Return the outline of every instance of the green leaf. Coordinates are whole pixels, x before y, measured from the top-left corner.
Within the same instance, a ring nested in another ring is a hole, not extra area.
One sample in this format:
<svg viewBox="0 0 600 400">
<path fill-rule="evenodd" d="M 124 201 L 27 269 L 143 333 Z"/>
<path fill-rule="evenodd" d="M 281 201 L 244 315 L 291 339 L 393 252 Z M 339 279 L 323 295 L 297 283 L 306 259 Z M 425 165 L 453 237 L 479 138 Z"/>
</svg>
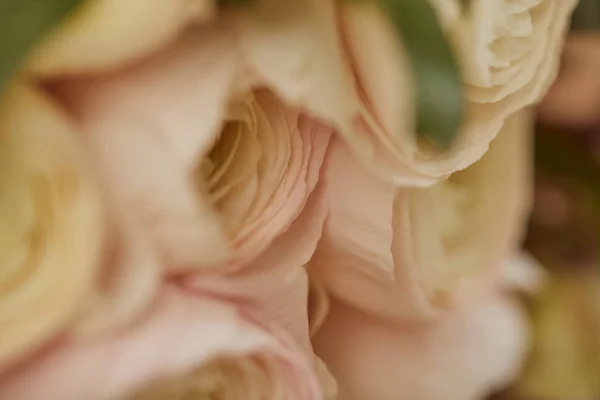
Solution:
<svg viewBox="0 0 600 400">
<path fill-rule="evenodd" d="M 463 119 L 464 107 L 463 90 L 458 66 L 451 48 L 440 26 L 435 12 L 427 0 L 378 0 L 390 19 L 404 44 L 410 59 L 417 86 L 417 134 L 429 140 L 440 149 L 449 147 L 458 134 Z"/>
<path fill-rule="evenodd" d="M 241 6 L 245 6 L 250 5 L 256 3 L 257 0 L 218 0 L 219 5 L 226 5 Z"/>
<path fill-rule="evenodd" d="M 44 34 L 59 23 L 84 0 L 0 0 L 0 93 L 8 81 L 21 65 L 34 45 L 42 38 Z"/>
<path fill-rule="evenodd" d="M 595 31 L 600 30 L 600 0 L 581 0 L 573 13 L 571 21 L 571 29 L 574 31 Z"/>
</svg>

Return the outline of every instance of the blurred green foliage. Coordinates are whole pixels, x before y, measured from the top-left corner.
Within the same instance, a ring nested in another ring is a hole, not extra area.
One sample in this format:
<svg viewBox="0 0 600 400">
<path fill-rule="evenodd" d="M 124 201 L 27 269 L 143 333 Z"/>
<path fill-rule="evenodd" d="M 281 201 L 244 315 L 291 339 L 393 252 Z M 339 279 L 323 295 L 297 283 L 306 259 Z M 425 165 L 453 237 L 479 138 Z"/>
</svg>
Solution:
<svg viewBox="0 0 600 400">
<path fill-rule="evenodd" d="M 30 51 L 45 34 L 59 23 L 80 4 L 85 0 L 0 0 L 0 91 L 2 91 L 7 82 L 25 60 Z"/>
</svg>

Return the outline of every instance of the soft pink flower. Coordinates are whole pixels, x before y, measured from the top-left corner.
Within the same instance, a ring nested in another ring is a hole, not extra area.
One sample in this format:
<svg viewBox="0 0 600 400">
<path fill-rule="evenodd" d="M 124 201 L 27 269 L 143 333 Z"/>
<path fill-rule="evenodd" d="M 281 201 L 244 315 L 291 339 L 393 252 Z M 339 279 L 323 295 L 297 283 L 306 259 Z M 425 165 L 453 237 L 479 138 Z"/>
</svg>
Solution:
<svg viewBox="0 0 600 400">
<path fill-rule="evenodd" d="M 320 276 L 334 296 L 361 309 L 393 319 L 430 316 L 463 300 L 471 301 L 476 294 L 483 293 L 497 281 L 501 265 L 506 256 L 514 251 L 520 240 L 529 210 L 530 198 L 530 113 L 520 113 L 509 119 L 488 153 L 478 163 L 429 188 L 397 188 L 371 175 L 357 164 L 348 149 L 339 140 L 332 143 L 329 160 L 324 171 L 329 210 L 323 235 L 316 254 L 310 265 L 311 271 Z"/>
<path fill-rule="evenodd" d="M 446 314 L 431 324 L 397 324 L 377 318 L 334 302 L 331 313 L 314 341 L 317 354 L 321 356 L 338 382 L 340 400 L 395 400 L 400 398 L 414 400 L 479 400 L 513 380 L 521 370 L 528 343 L 527 322 L 519 305 L 507 296 L 496 295 L 485 299 L 479 303 Z"/>
<path fill-rule="evenodd" d="M 309 362 L 283 331 L 257 319 L 253 311 L 242 305 L 219 300 L 203 294 L 187 294 L 174 288 L 166 288 L 155 310 L 144 323 L 120 335 L 88 343 L 65 342 L 11 374 L 4 376 L 0 385 L 0 399 L 29 400 L 44 398 L 56 400 L 85 400 L 162 398 L 177 399 L 193 393 L 200 397 L 216 395 L 223 399 L 245 398 L 250 399 L 320 399 L 320 393 Z"/>
<path fill-rule="evenodd" d="M 240 58 L 230 32 L 224 24 L 219 22 L 189 31 L 169 49 L 135 67 L 93 79 L 76 80 L 57 85 L 55 90 L 65 98 L 79 118 L 91 151 L 98 162 L 120 211 L 131 215 L 137 227 L 149 235 L 169 268 L 179 271 L 201 267 L 227 266 L 227 270 L 236 270 L 255 259 L 271 245 L 274 239 L 286 231 L 305 205 L 319 178 L 319 171 L 332 130 L 282 101 L 259 85 L 248 86 L 248 75 L 243 73 Z"/>
</svg>

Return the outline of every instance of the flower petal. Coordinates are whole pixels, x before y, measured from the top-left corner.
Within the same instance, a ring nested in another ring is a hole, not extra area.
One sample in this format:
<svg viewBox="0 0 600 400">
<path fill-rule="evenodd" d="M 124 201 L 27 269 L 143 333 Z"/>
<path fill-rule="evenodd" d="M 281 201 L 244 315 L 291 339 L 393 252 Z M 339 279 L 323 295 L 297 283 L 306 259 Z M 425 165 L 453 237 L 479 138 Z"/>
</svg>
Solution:
<svg viewBox="0 0 600 400">
<path fill-rule="evenodd" d="M 102 210 L 99 193 L 90 166 L 86 164 L 75 127 L 55 104 L 35 88 L 27 84 L 19 83 L 5 92 L 0 105 L 0 182 L 2 223 L 0 227 L 0 339 L 0 367 L 28 354 L 56 335 L 78 316 L 82 303 L 89 291 L 93 290 L 100 265 L 100 245 L 103 234 Z"/>
<path fill-rule="evenodd" d="M 271 390 L 279 390 L 282 397 L 267 397 L 271 399 L 280 398 L 315 400 L 319 398 L 317 385 L 308 363 L 289 341 L 275 329 L 263 324 L 237 306 L 202 296 L 194 296 L 182 293 L 174 289 L 167 289 L 155 311 L 146 322 L 120 335 L 85 344 L 65 342 L 41 358 L 6 376 L 0 385 L 0 397 L 16 400 L 26 400 L 43 397 L 64 400 L 105 400 L 125 397 L 147 386 L 188 374 L 221 359 L 235 360 L 255 355 L 267 364 L 259 370 L 260 378 L 267 378 L 266 382 L 271 388 L 257 388 L 263 395 Z M 230 376 L 230 386 L 244 384 L 238 380 L 245 377 Z M 244 393 L 250 398 L 256 398 L 260 393 Z M 200 375 L 197 382 L 204 378 Z"/>
<path fill-rule="evenodd" d="M 371 175 L 356 163 L 348 149 L 339 142 L 333 143 L 325 174 L 330 212 L 317 253 L 310 265 L 311 271 L 321 277 L 334 296 L 361 309 L 393 319 L 403 319 L 407 317 L 430 317 L 442 308 L 451 307 L 457 302 L 484 291 L 497 280 L 504 258 L 515 250 L 521 237 L 530 206 L 530 115 L 521 112 L 510 119 L 486 156 L 473 166 L 429 188 L 397 188 Z"/>
<path fill-rule="evenodd" d="M 67 21 L 44 40 L 31 58 L 30 68 L 35 72 L 44 75 L 58 75 L 95 72 L 116 68 L 141 58 L 159 49 L 173 40 L 186 28 L 195 22 L 206 21 L 212 17 L 215 5 L 213 0 L 178 0 L 166 2 L 162 0 L 90 0 Z"/>
<path fill-rule="evenodd" d="M 510 382 L 519 373 L 526 354 L 528 338 L 527 322 L 520 307 L 510 299 L 496 296 L 474 306 L 455 311 L 432 324 L 398 325 L 376 318 L 336 303 L 328 319 L 314 341 L 317 353 L 325 362 L 337 380 L 341 397 L 345 400 L 387 400 L 398 399 L 399 392 L 403 398 L 414 400 L 453 400 L 480 399 Z"/>
</svg>

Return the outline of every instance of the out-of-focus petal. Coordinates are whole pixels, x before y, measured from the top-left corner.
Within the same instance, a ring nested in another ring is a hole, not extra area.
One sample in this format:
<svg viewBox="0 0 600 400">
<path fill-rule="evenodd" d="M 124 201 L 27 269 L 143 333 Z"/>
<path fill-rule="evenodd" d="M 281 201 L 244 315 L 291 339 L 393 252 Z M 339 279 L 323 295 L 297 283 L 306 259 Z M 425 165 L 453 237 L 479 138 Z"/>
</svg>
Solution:
<svg viewBox="0 0 600 400">
<path fill-rule="evenodd" d="M 82 302 L 95 285 L 100 266 L 100 246 L 103 235 L 103 216 L 98 187 L 84 156 L 83 148 L 77 138 L 79 132 L 67 117 L 50 99 L 28 84 L 18 83 L 3 94 L 0 104 L 0 210 L 2 214 L 0 228 L 0 370 L 4 365 L 33 352 L 60 332 L 81 313 Z"/>
<path fill-rule="evenodd" d="M 35 72 L 47 76 L 88 73 L 95 73 L 120 67 L 150 54 L 169 44 L 188 27 L 193 24 L 207 21 L 214 16 L 215 0 L 89 0 L 55 31 L 48 35 L 31 57 L 29 68 Z"/>
<path fill-rule="evenodd" d="M 60 84 L 56 91 L 64 96 L 79 117 L 90 149 L 95 156 L 119 211 L 130 214 L 130 218 L 154 240 L 167 265 L 171 267 L 211 266 L 223 263 L 229 256 L 229 244 L 206 192 L 195 183 L 194 175 L 200 158 L 209 151 L 219 133 L 230 95 L 235 91 L 237 67 L 231 42 L 222 27 L 212 25 L 190 31 L 170 49 L 141 65 L 112 75 Z"/>
<path fill-rule="evenodd" d="M 512 381 L 520 371 L 525 356 L 528 343 L 527 322 L 520 307 L 509 299 L 498 296 L 487 299 L 479 304 L 449 313 L 432 324 L 399 325 L 376 318 L 336 303 L 328 319 L 314 341 L 317 353 L 325 362 L 337 380 L 341 399 L 348 400 L 392 400 L 400 397 L 413 400 L 478 400 Z"/>
<path fill-rule="evenodd" d="M 122 334 L 87 344 L 64 342 L 41 357 L 3 377 L 0 387 L 0 398 L 15 400 L 28 400 L 42 398 L 61 400 L 107 400 L 126 398 L 139 399 L 162 395 L 158 398 L 182 399 L 191 394 L 210 397 L 219 392 L 226 399 L 244 398 L 273 400 L 280 399 L 316 400 L 320 398 L 316 380 L 304 355 L 277 328 L 262 323 L 238 305 L 217 300 L 206 296 L 185 294 L 168 288 L 155 310 L 144 323 Z"/>
</svg>

